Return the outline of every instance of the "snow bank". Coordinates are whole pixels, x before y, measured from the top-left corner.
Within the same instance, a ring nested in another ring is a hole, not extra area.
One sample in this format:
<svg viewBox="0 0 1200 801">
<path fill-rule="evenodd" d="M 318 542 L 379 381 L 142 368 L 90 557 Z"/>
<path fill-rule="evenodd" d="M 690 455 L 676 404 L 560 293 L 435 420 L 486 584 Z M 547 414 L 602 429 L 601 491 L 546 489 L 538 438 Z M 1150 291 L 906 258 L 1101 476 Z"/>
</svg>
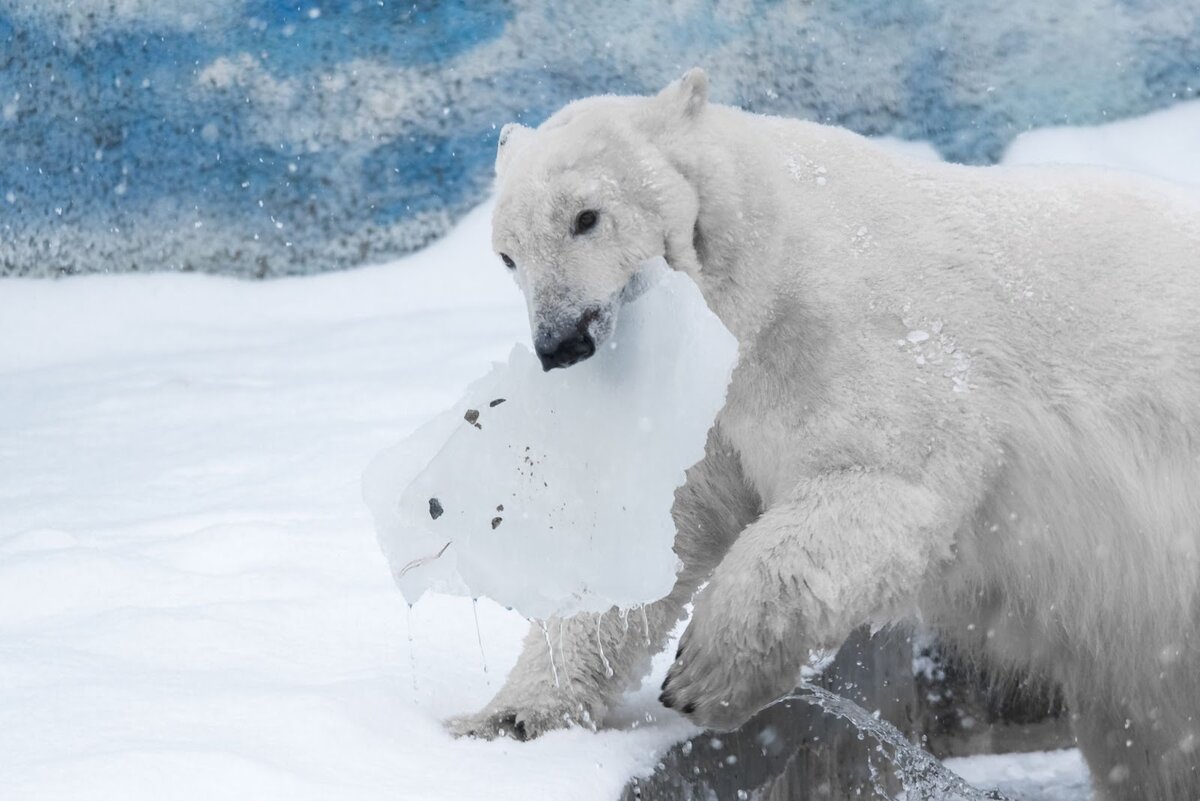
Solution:
<svg viewBox="0 0 1200 801">
<path fill-rule="evenodd" d="M 410 611 L 397 591 L 361 496 L 361 471 L 383 444 L 399 440 L 434 416 L 529 331 L 520 293 L 489 251 L 489 208 L 470 214 L 452 235 L 400 263 L 308 278 L 255 283 L 201 275 L 95 276 L 56 281 L 0 280 L 0 759 L 0 798 L 45 801 L 207 801 L 214 799 L 313 801 L 514 801 L 535 798 L 611 801 L 632 774 L 650 770 L 658 752 L 694 730 L 655 701 L 668 654 L 655 667 L 657 678 L 631 697 L 606 731 L 569 730 L 530 744 L 456 741 L 443 730 L 442 720 L 485 705 L 515 660 L 528 622 L 494 603 L 433 595 Z"/>
<path fill-rule="evenodd" d="M 1150 175 L 1200 190 L 1200 159 L 1196 156 L 1200 147 L 1200 101 L 1190 101 L 1149 115 L 1090 128 L 1070 127 L 1053 127 L 1023 133 L 1014 140 L 1005 153 L 1002 163 L 1009 165 L 1053 164 L 1094 165 Z"/>
<path fill-rule="evenodd" d="M 1035 799 L 1039 801 L 1089 801 L 1093 796 L 1090 776 L 1085 762 L 1077 749 L 1058 751 L 984 755 L 946 759 L 945 765 L 976 787 L 995 788 L 1012 799 Z"/>
<path fill-rule="evenodd" d="M 706 435 L 722 405 L 737 355 L 737 342 L 709 309 L 694 282 L 659 262 L 645 267 L 639 277 L 647 287 L 623 307 L 613 337 L 594 357 L 569 369 L 545 372 L 529 348 L 518 343 L 505 363 L 471 385 L 460 401 L 404 442 L 377 458 L 365 476 L 364 491 L 398 584 L 410 603 L 429 590 L 489 598 L 532 618 L 639 605 L 665 597 L 673 585 L 677 561 L 672 549 L 675 532 L 671 512 L 674 490 L 683 483 L 685 470 L 703 457 Z"/>
</svg>

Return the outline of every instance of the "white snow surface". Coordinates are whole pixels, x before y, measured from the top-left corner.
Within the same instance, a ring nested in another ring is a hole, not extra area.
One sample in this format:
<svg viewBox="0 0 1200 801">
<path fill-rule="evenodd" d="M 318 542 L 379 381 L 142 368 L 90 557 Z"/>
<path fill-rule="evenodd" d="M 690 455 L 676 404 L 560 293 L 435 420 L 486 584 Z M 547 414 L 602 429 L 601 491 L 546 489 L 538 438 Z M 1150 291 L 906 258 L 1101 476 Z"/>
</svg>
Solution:
<svg viewBox="0 0 1200 801">
<path fill-rule="evenodd" d="M 1056 164 L 1091 165 L 1147 174 L 1200 190 L 1200 101 L 1190 101 L 1147 115 L 1089 128 L 1057 127 L 1034 130 L 1019 135 L 1006 150 L 1002 163 L 1007 165 Z"/>
<path fill-rule="evenodd" d="M 1011 754 L 983 755 L 945 760 L 946 766 L 980 789 L 998 789 L 1012 801 L 1087 801 L 1092 798 L 1090 779 L 1084 760 L 1077 748 L 1064 750 Z"/>
<path fill-rule="evenodd" d="M 708 431 L 721 408 L 737 356 L 737 341 L 707 306 L 695 282 L 658 261 L 646 265 L 633 279 L 640 292 L 621 308 L 614 334 L 592 358 L 567 370 L 545 372 L 529 347 L 517 343 L 508 358 L 470 386 L 462 399 L 404 441 L 377 457 L 364 477 L 364 491 L 398 585 L 411 603 L 430 590 L 491 599 L 532 619 L 633 607 L 665 597 L 674 584 L 678 560 L 672 549 L 676 529 L 671 514 L 675 489 L 683 484 L 685 470 L 703 458 Z"/>
<path fill-rule="evenodd" d="M 351 272 L 263 283 L 181 274 L 97 276 L 59 281 L 5 280 L 0 288 L 0 668 L 0 799 L 386 799 L 390 801 L 547 798 L 612 799 L 630 775 L 652 769 L 656 753 L 693 729 L 657 704 L 654 679 L 619 712 L 613 730 L 556 732 L 534 743 L 454 741 L 439 721 L 484 705 L 515 660 L 527 621 L 485 600 L 478 603 L 479 645 L 471 601 L 434 595 L 410 612 L 394 585 L 361 495 L 361 474 L 373 455 L 447 407 L 469 382 L 528 335 L 521 297 L 489 249 L 489 208 L 479 208 L 447 239 L 400 263 Z"/>
<path fill-rule="evenodd" d="M 362 470 L 376 452 L 427 422 L 527 333 L 522 299 L 488 248 L 488 208 L 480 208 L 446 239 L 399 263 L 349 272 L 260 283 L 185 274 L 90 276 L 57 281 L 0 281 L 0 734 L 0 799 L 288 799 L 409 800 L 613 799 L 630 776 L 652 770 L 658 753 L 696 730 L 653 700 L 673 649 L 662 654 L 644 685 L 600 732 L 562 730 L 530 743 L 452 740 L 439 721 L 485 704 L 514 661 L 527 622 L 487 600 L 478 602 L 478 635 L 470 600 L 434 595 L 409 611 L 392 580 L 359 489 Z M 1082 800 L 1045 777 L 1046 757 L 1018 755 L 957 760 L 953 767 L 983 785 L 989 781 L 971 770 L 997 770 L 1028 799 Z M 1195 174 L 1198 152 L 1156 146 L 1125 159 L 1112 149 L 1091 159 L 1172 178 Z M 1103 130 L 1138 137 L 1166 125 L 1158 141 L 1200 139 L 1200 103 Z M 1078 753 L 1064 753 L 1058 774 L 1079 776 Z M 1081 150 L 1094 132 L 1078 131 Z"/>
</svg>

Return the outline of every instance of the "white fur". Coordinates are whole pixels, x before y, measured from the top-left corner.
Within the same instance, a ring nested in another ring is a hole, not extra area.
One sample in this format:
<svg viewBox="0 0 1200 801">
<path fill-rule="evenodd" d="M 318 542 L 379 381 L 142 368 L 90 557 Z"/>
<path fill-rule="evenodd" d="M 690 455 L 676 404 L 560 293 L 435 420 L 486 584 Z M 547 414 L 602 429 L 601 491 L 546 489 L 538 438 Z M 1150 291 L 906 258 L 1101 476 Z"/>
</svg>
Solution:
<svg viewBox="0 0 1200 801">
<path fill-rule="evenodd" d="M 501 148 L 494 242 L 515 261 L 535 329 L 576 324 L 579 308 L 600 306 L 614 313 L 636 263 L 658 254 L 696 279 L 711 307 L 740 340 L 741 360 L 706 456 L 677 497 L 678 550 L 687 566 L 673 595 L 650 608 L 650 646 L 625 632 L 616 616 L 550 622 L 551 639 L 566 640 L 565 687 L 554 689 L 544 635 L 535 628 L 521 662 L 489 709 L 455 724 L 457 731 L 489 734 L 520 721 L 526 737 L 585 716 L 595 723 L 621 688 L 634 682 L 698 585 L 708 578 L 664 688 L 664 700 L 705 726 L 733 727 L 789 689 L 810 648 L 837 646 L 855 626 L 923 617 L 955 641 L 1004 667 L 1041 672 L 1064 686 L 1102 798 L 1193 800 L 1200 797 L 1200 264 L 1200 210 L 1162 185 L 1089 170 L 974 168 L 909 161 L 843 130 L 707 104 L 704 73 L 693 71 L 654 98 L 599 97 L 572 103 L 536 130 L 508 136 Z M 571 236 L 569 222 L 583 207 L 599 210 L 601 223 L 591 235 Z M 598 636 L 616 675 L 607 677 L 596 647 Z"/>
</svg>

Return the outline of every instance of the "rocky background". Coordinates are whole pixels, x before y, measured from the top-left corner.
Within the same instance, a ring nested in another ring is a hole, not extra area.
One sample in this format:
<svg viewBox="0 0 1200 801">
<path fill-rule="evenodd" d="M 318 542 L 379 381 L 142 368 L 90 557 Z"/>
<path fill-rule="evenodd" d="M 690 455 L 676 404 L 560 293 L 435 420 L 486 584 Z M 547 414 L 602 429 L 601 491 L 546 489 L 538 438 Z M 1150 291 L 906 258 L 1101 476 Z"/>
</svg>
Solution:
<svg viewBox="0 0 1200 801">
<path fill-rule="evenodd" d="M 0 0 L 0 275 L 53 276 L 86 272 L 192 270 L 256 277 L 312 273 L 378 261 L 419 248 L 441 234 L 488 191 L 496 131 L 508 120 L 536 124 L 569 99 L 599 92 L 652 92 L 694 64 L 709 69 L 715 99 L 759 111 L 832 122 L 865 133 L 929 140 L 950 160 L 992 163 L 1016 133 L 1035 126 L 1096 123 L 1162 107 L 1200 93 L 1200 16 L 1196 0 L 816 0 L 808 2 L 585 2 L 581 0 L 449 0 L 445 2 L 230 0 Z"/>
</svg>

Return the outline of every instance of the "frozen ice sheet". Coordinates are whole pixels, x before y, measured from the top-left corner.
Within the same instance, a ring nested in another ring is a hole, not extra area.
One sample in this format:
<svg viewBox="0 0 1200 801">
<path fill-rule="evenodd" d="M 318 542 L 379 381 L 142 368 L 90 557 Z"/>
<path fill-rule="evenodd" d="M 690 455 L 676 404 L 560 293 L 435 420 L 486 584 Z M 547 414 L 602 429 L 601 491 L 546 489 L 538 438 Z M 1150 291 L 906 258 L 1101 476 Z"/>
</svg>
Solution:
<svg viewBox="0 0 1200 801">
<path fill-rule="evenodd" d="M 518 343 L 507 361 L 470 386 L 460 402 L 371 463 L 364 480 L 364 492 L 395 577 L 407 601 L 414 602 L 427 590 L 489 598 L 533 618 L 640 605 L 668 594 L 677 570 L 671 509 L 675 489 L 683 483 L 685 470 L 703 457 L 706 435 L 723 403 L 737 355 L 737 341 L 707 307 L 695 283 L 657 261 L 642 269 L 648 288 L 622 308 L 614 335 L 593 358 L 568 369 L 544 372 L 532 351 Z"/>
</svg>

